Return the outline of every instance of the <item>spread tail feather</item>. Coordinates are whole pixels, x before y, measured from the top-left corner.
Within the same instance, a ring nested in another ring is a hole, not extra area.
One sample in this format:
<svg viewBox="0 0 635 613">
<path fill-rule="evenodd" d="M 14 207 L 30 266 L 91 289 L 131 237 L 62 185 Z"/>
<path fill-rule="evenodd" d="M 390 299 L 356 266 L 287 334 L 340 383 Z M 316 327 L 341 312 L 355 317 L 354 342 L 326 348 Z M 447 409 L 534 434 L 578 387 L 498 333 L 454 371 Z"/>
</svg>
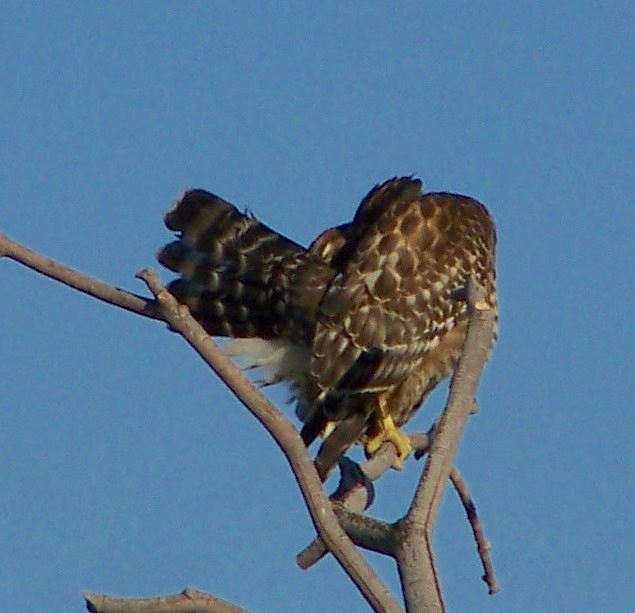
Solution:
<svg viewBox="0 0 635 613">
<path fill-rule="evenodd" d="M 163 247 L 157 255 L 159 263 L 182 276 L 169 284 L 168 288 L 182 304 L 186 304 L 210 334 L 216 336 L 308 339 L 312 337 L 315 318 L 313 313 L 333 272 L 325 262 L 296 243 L 274 231 L 251 216 L 243 214 L 232 205 L 215 195 L 203 190 L 191 190 L 184 193 L 165 217 L 166 226 L 180 235 L 177 240 Z"/>
</svg>

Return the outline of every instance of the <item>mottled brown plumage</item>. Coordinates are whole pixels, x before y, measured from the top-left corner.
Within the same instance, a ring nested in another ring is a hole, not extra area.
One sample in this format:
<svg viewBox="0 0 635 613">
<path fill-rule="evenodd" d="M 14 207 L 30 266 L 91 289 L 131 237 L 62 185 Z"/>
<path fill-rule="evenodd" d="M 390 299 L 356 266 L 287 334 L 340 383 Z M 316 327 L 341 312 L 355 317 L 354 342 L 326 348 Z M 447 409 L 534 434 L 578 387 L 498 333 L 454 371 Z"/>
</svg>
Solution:
<svg viewBox="0 0 635 613">
<path fill-rule="evenodd" d="M 166 218 L 166 225 L 181 236 L 158 253 L 159 262 L 181 275 L 168 289 L 189 308 L 210 334 L 251 340 L 236 341 L 232 350 L 254 356 L 251 365 L 270 369 L 269 382 L 288 381 L 298 403 L 297 414 L 304 423 L 302 434 L 307 446 L 318 436 L 326 437 L 315 461 L 323 479 L 352 443 L 361 442 L 371 454 L 386 440 L 394 441 L 402 458 L 409 452 L 407 440 L 397 430 L 409 420 L 430 391 L 455 369 L 467 331 L 467 308 L 459 293 L 471 274 L 485 287 L 491 307 L 496 308 L 494 222 L 484 206 L 470 197 L 446 193 L 422 193 L 420 180 L 399 177 L 374 188 L 362 201 L 352 222 L 323 232 L 307 250 L 202 189 L 186 192 Z"/>
</svg>

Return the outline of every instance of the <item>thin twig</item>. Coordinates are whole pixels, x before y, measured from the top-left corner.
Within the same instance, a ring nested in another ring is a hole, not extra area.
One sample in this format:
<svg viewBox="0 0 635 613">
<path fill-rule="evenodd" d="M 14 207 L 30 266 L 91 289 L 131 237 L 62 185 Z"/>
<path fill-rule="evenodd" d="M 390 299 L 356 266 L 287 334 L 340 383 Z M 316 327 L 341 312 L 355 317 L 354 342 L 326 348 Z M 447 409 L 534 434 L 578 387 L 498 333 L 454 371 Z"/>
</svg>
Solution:
<svg viewBox="0 0 635 613">
<path fill-rule="evenodd" d="M 143 316 L 156 319 L 157 315 L 153 308 L 153 302 L 143 297 L 112 286 L 70 268 L 43 256 L 23 246 L 0 233 L 0 257 L 6 257 L 26 266 L 39 273 L 88 295 L 107 303 Z"/>
<path fill-rule="evenodd" d="M 493 564 L 490 556 L 491 544 L 485 534 L 484 529 L 477 512 L 475 504 L 472 498 L 467 485 L 457 468 L 453 467 L 450 473 L 450 479 L 454 486 L 461 500 L 474 535 L 478 553 L 482 563 L 484 571 L 482 578 L 489 588 L 489 594 L 493 595 L 499 592 L 500 588 L 496 578 Z"/>
</svg>

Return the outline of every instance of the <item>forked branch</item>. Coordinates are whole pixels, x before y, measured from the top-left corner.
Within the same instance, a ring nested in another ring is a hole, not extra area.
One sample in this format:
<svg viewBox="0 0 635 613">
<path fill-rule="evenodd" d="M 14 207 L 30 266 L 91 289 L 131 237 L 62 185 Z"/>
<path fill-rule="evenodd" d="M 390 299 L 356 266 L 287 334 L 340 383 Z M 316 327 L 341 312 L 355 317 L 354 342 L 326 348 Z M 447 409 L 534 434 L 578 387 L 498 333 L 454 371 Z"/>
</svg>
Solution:
<svg viewBox="0 0 635 613">
<path fill-rule="evenodd" d="M 484 288 L 470 280 L 466 292 L 470 318 L 469 330 L 462 355 L 451 384 L 447 405 L 442 415 L 427 435 L 414 435 L 412 440 L 416 458 L 427 453 L 428 458 L 411 507 L 406 515 L 393 526 L 358 514 L 367 507 L 360 507 L 360 500 L 354 496 L 391 465 L 397 451 L 390 445 L 386 445 L 372 459 L 356 468 L 364 476 L 347 488 L 341 487 L 332 497 L 340 523 L 357 545 L 396 558 L 408 612 L 444 611 L 445 607 L 431 542 L 438 507 L 448 478 L 455 486 L 470 522 L 484 570 L 483 578 L 491 595 L 499 591 L 489 553 L 490 547 L 467 487 L 453 463 L 466 421 L 474 410 L 476 387 L 491 348 L 495 326 L 495 314 L 484 300 Z M 326 548 L 319 538 L 298 555 L 297 562 L 303 568 L 308 568 L 326 554 Z M 341 505 L 351 509 L 345 513 Z"/>
<path fill-rule="evenodd" d="M 400 533 L 400 542 L 397 551 L 397 560 L 407 613 L 445 611 L 439 575 L 434 559 L 432 544 L 432 538 L 438 509 L 466 423 L 475 406 L 475 397 L 479 379 L 488 357 L 494 339 L 496 314 L 485 301 L 485 290 L 471 279 L 467 283 L 466 294 L 470 318 L 468 331 L 462 354 L 451 383 L 447 406 L 437 423 L 432 443 L 421 478 L 411 505 L 406 515 L 397 523 Z"/>
<path fill-rule="evenodd" d="M 375 611 L 396 612 L 401 610 L 390 593 L 348 537 L 340 524 L 362 545 L 396 558 L 402 583 L 404 599 L 408 613 L 444 610 L 443 599 L 432 552 L 431 540 L 440 498 L 449 477 L 460 483 L 458 474 L 452 471 L 454 457 L 467 419 L 474 406 L 474 398 L 479 377 L 488 355 L 494 328 L 494 315 L 483 300 L 483 288 L 469 282 L 467 296 L 470 311 L 470 324 L 463 354 L 452 382 L 448 405 L 437 425 L 425 468 L 412 504 L 406 516 L 394 525 L 362 517 L 338 505 L 335 513 L 298 432 L 287 418 L 265 398 L 216 344 L 183 306 L 179 305 L 151 271 L 145 270 L 137 275 L 146 282 L 156 299 L 152 301 L 101 282 L 37 254 L 0 234 L 0 254 L 90 296 L 140 315 L 165 321 L 188 342 L 268 431 L 287 459 L 302 493 L 319 538 L 312 546 L 318 548 L 308 557 L 314 562 L 326 549 L 332 553 Z M 143 600 L 118 599 L 92 594 L 86 595 L 88 609 L 97 613 L 184 611 L 207 613 L 239 613 L 242 609 L 196 590 L 186 590 L 181 595 Z M 383 449 L 369 462 L 370 478 L 353 506 L 362 512 L 372 498 L 373 471 L 384 472 L 391 462 L 389 449 Z M 493 594 L 497 587 L 488 553 L 489 547 L 475 515 L 468 512 L 484 564 L 486 580 Z M 340 499 L 347 500 L 353 495 L 344 488 L 340 493 Z M 466 510 L 470 499 L 464 487 Z"/>
<path fill-rule="evenodd" d="M 343 531 L 324 492 L 321 481 L 298 432 L 288 419 L 270 402 L 260 392 L 212 339 L 191 315 L 186 307 L 180 304 L 161 284 L 155 273 L 147 269 L 140 272 L 137 276 L 145 281 L 158 302 L 161 315 L 174 331 L 178 332 L 218 375 L 237 397 L 260 422 L 271 435 L 284 454 L 291 467 L 317 531 L 342 567 L 375 610 L 390 612 L 401 610 L 386 587 Z"/>
<path fill-rule="evenodd" d="M 147 317 L 164 320 L 175 331 L 182 335 L 266 429 L 283 452 L 298 483 L 316 530 L 340 564 L 374 610 L 395 613 L 401 610 L 392 595 L 341 528 L 302 440 L 293 425 L 277 408 L 268 401 L 216 344 L 189 313 L 188 309 L 178 304 L 160 283 L 157 276 L 147 269 L 137 275 L 144 280 L 156 297 L 156 302 L 108 285 L 44 257 L 0 234 L 0 257 L 7 257 L 68 286 L 100 300 Z"/>
</svg>

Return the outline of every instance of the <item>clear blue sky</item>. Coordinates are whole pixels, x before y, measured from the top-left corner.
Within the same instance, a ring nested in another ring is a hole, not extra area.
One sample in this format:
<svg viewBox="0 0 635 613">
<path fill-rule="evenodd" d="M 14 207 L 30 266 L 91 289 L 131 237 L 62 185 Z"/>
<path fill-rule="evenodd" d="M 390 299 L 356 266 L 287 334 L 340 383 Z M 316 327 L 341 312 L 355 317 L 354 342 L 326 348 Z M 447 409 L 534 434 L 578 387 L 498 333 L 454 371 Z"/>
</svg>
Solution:
<svg viewBox="0 0 635 613">
<path fill-rule="evenodd" d="M 630 611 L 635 600 L 633 501 L 633 382 L 635 43 L 634 12 L 631 2 L 512 2 L 290 3 L 227 2 L 143 3 L 4 3 L 0 13 L 0 228 L 19 241 L 113 284 L 143 293 L 134 275 L 170 237 L 161 216 L 182 189 L 196 185 L 216 192 L 305 244 L 324 228 L 348 220 L 368 188 L 393 175 L 416 173 L 429 189 L 465 192 L 488 204 L 498 223 L 501 335 L 479 393 L 481 412 L 471 420 L 458 462 L 472 489 L 489 535 L 503 592 L 487 597 L 471 536 L 453 492 L 446 495 L 436 536 L 438 558 L 451 611 L 499 612 Z M 4 260 L 0 264 L 0 611 L 43 611 L 82 611 L 81 589 L 133 596 L 171 593 L 191 584 L 258 611 L 364 611 L 364 603 L 331 559 L 307 573 L 297 570 L 293 556 L 312 536 L 311 526 L 286 462 L 261 428 L 180 340 L 160 325 L 95 302 Z M 413 462 L 380 483 L 375 514 L 393 520 L 405 509 L 421 467 Z M 411 427 L 424 430 L 445 399 L 438 393 Z M 390 587 L 398 587 L 391 561 L 376 562 Z M 282 406 L 285 393 L 275 389 L 271 397 Z"/>
</svg>

